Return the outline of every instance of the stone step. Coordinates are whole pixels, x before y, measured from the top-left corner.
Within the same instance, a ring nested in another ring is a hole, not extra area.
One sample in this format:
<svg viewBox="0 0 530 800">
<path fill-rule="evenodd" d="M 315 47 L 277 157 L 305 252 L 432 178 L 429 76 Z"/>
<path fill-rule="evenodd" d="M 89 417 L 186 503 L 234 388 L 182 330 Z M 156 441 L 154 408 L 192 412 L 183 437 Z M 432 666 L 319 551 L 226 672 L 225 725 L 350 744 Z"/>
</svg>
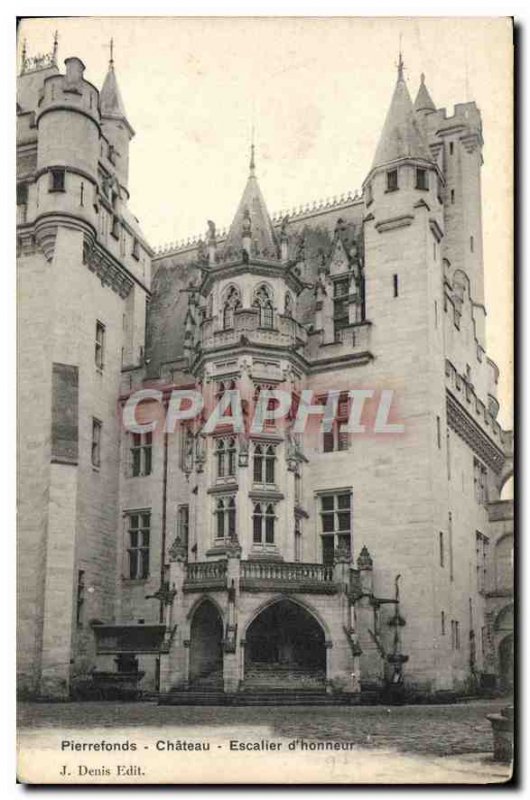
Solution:
<svg viewBox="0 0 530 800">
<path fill-rule="evenodd" d="M 199 692 L 190 690 L 174 691 L 159 697 L 159 705 L 192 705 L 217 706 L 221 705 L 242 706 L 311 706 L 315 705 L 322 706 L 354 705 L 359 703 L 360 699 L 358 695 L 327 694 L 323 692 L 299 691 L 244 692 L 233 694 L 225 694 L 221 692 Z"/>
</svg>

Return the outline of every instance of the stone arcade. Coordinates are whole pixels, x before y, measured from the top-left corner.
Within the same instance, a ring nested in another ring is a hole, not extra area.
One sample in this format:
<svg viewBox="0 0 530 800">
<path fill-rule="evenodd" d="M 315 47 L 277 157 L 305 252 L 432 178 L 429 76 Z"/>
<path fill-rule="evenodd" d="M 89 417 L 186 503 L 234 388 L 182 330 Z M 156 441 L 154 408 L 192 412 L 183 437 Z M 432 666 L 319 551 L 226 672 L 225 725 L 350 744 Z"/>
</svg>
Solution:
<svg viewBox="0 0 530 800">
<path fill-rule="evenodd" d="M 19 346 L 19 689 L 25 695 L 64 698 L 88 688 L 127 685 L 171 698 L 215 692 L 229 697 L 289 689 L 315 702 L 322 696 L 343 699 L 397 683 L 430 693 L 510 682 L 513 641 L 512 580 L 513 514 L 501 491 L 512 470 L 512 435 L 498 424 L 497 367 L 486 354 L 480 187 L 482 132 L 480 112 L 474 102 L 456 104 L 452 117 L 433 103 L 423 77 L 413 104 L 400 63 L 388 113 L 361 191 L 270 217 L 258 183 L 254 147 L 242 199 L 227 233 L 209 221 L 206 236 L 153 252 L 128 206 L 128 150 L 134 131 L 126 115 L 112 59 L 101 91 L 85 79 L 83 62 L 71 56 L 59 72 L 56 45 L 51 56 L 23 60 L 17 103 L 18 137 L 17 232 L 21 334 Z M 296 398 L 307 388 L 324 403 L 329 389 L 339 390 L 338 421 L 324 434 L 316 424 L 301 436 L 287 424 L 269 424 L 261 434 L 234 433 L 228 424 L 205 434 L 201 417 L 172 433 L 124 431 L 117 409 L 136 391 L 155 387 L 167 398 L 176 387 L 198 389 L 210 404 L 237 387 L 250 409 L 264 389 L 282 389 Z M 348 389 L 394 390 L 404 434 L 379 436 L 345 433 L 338 424 L 349 416 Z"/>
</svg>

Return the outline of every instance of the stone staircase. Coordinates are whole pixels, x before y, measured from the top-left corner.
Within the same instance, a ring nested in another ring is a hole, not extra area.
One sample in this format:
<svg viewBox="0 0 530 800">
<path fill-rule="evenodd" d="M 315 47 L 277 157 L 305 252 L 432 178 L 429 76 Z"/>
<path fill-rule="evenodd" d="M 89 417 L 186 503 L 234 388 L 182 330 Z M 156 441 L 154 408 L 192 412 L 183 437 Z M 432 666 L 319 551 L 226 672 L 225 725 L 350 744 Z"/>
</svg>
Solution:
<svg viewBox="0 0 530 800">
<path fill-rule="evenodd" d="M 223 692 L 222 674 L 216 671 L 195 681 L 188 689 L 176 689 L 159 697 L 159 705 L 244 706 L 309 706 L 352 705 L 362 702 L 360 697 L 326 692 L 325 674 L 323 670 L 274 664 L 253 664 L 246 668 L 244 681 L 238 693 L 227 694 Z"/>
<path fill-rule="evenodd" d="M 263 691 L 300 691 L 325 692 L 325 670 L 311 669 L 297 666 L 262 663 L 254 663 L 246 667 L 242 690 L 246 692 Z"/>
</svg>

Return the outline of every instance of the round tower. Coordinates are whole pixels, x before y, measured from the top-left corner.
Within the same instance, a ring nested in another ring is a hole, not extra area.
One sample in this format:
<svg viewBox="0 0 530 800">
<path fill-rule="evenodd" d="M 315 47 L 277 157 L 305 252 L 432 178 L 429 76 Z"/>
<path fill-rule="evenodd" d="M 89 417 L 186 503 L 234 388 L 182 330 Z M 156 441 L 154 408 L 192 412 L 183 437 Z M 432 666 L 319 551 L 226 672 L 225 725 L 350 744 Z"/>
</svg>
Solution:
<svg viewBox="0 0 530 800">
<path fill-rule="evenodd" d="M 35 119 L 38 130 L 37 177 L 37 216 L 52 213 L 63 213 L 83 218 L 95 227 L 94 203 L 98 181 L 98 159 L 100 148 L 100 125 L 97 89 L 83 78 L 85 66 L 79 58 L 72 57 L 65 60 L 66 75 L 51 75 L 45 80 L 39 100 Z"/>
</svg>

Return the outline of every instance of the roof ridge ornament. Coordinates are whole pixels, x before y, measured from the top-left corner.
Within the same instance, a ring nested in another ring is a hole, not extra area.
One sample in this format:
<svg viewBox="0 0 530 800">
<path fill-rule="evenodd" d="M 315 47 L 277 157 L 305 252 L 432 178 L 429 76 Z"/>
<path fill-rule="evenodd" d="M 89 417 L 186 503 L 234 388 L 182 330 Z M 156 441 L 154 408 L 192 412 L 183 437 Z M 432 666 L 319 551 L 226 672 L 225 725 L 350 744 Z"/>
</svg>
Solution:
<svg viewBox="0 0 530 800">
<path fill-rule="evenodd" d="M 57 66 L 58 44 L 58 33 L 57 29 L 54 33 L 52 51 L 45 54 L 38 54 L 32 57 L 27 57 L 27 41 L 25 38 L 23 41 L 21 57 L 21 75 L 31 71 L 35 71 L 53 66 Z"/>
<path fill-rule="evenodd" d="M 397 80 L 400 81 L 404 82 L 404 62 L 402 57 L 401 46 L 401 42 L 400 45 L 399 54 L 397 66 L 398 76 Z"/>
</svg>

